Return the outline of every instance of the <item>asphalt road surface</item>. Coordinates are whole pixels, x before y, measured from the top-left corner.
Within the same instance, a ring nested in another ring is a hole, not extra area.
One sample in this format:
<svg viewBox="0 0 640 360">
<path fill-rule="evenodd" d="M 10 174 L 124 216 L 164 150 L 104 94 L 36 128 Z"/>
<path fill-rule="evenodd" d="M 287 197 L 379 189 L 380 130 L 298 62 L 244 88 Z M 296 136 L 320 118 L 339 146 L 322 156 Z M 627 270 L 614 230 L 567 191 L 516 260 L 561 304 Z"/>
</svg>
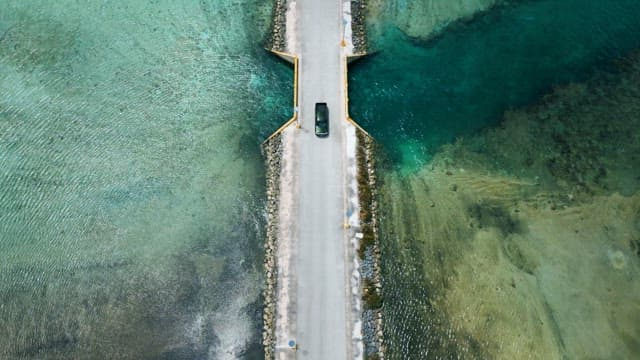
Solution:
<svg viewBox="0 0 640 360">
<path fill-rule="evenodd" d="M 346 66 L 342 57 L 341 39 L 342 4 L 341 0 L 297 0 L 297 36 L 299 47 L 299 100 L 301 129 L 297 130 L 299 155 L 299 213 L 298 224 L 299 234 L 296 264 L 297 286 L 297 359 L 324 359 L 339 360 L 348 358 L 350 341 L 348 329 L 346 259 L 346 233 L 343 226 L 345 207 L 344 190 L 345 124 L 343 81 L 343 66 Z M 315 136 L 314 126 L 315 106 L 317 102 L 327 102 L 330 115 L 329 138 L 319 138 Z"/>
</svg>

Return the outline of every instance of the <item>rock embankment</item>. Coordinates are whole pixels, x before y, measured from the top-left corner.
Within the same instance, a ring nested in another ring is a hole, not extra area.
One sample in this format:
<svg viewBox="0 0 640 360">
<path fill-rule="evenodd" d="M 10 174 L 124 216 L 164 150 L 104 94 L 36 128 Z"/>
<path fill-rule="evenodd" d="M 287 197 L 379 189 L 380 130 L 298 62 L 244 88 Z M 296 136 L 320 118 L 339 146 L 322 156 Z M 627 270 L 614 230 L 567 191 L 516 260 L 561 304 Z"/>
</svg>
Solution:
<svg viewBox="0 0 640 360">
<path fill-rule="evenodd" d="M 263 294 L 264 299 L 263 328 L 263 343 L 265 351 L 265 358 L 270 359 L 274 358 L 275 343 L 276 281 L 277 276 L 276 257 L 277 246 L 278 224 L 279 191 L 282 149 L 282 139 L 281 135 L 276 135 L 265 143 L 262 150 L 265 157 L 266 173 L 267 217 L 267 227 L 265 243 L 265 255 L 264 264 L 266 283 Z"/>
<path fill-rule="evenodd" d="M 352 41 L 354 48 L 354 54 L 365 54 L 368 49 L 368 45 L 366 33 L 365 16 L 367 4 L 366 0 L 351 0 L 351 13 Z"/>
<path fill-rule="evenodd" d="M 381 255 L 379 243 L 378 220 L 378 210 L 375 167 L 375 144 L 372 137 L 359 130 L 356 132 L 358 141 L 356 154 L 358 170 L 358 190 L 360 210 L 361 232 L 360 246 L 358 254 L 362 262 L 361 271 L 362 281 L 362 294 L 364 306 L 362 315 L 366 359 L 384 359 L 383 322 L 383 296 L 381 282 Z"/>
<path fill-rule="evenodd" d="M 287 41 L 286 40 L 286 22 L 287 0 L 275 0 L 272 12 L 272 20 L 270 28 L 265 41 L 265 48 L 274 51 L 286 52 Z"/>
</svg>

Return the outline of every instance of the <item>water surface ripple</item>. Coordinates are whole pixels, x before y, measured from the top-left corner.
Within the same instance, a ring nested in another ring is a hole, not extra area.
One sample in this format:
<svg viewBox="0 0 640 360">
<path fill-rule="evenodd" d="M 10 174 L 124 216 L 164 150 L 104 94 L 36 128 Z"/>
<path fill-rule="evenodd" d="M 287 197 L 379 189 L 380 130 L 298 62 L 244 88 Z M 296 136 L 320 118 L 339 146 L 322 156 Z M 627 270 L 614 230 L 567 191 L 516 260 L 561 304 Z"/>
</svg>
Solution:
<svg viewBox="0 0 640 360">
<path fill-rule="evenodd" d="M 270 14 L 270 3 L 250 0 L 187 3 L 171 1 L 84 2 L 68 1 L 49 2 L 7 0 L 0 3 L 0 251 L 4 256 L 0 268 L 0 358 L 227 359 L 261 356 L 259 347 L 262 230 L 264 226 L 263 171 L 259 143 L 289 115 L 290 71 L 259 48 Z"/>
<path fill-rule="evenodd" d="M 387 19 L 379 26 L 383 29 L 378 37 L 371 39 L 376 53 L 353 66 L 350 75 L 350 115 L 358 121 L 382 143 L 399 165 L 411 170 L 425 163 L 441 145 L 497 122 L 505 110 L 527 104 L 550 90 L 553 86 L 584 79 L 598 67 L 607 65 L 611 59 L 625 55 L 640 45 L 640 22 L 636 20 L 640 11 L 640 2 L 633 0 L 597 1 L 586 2 L 578 0 L 516 1 L 510 5 L 497 7 L 471 21 L 454 23 L 435 39 L 426 42 L 408 38 L 393 25 L 392 19 Z M 411 11 L 410 5 L 394 11 Z"/>
</svg>

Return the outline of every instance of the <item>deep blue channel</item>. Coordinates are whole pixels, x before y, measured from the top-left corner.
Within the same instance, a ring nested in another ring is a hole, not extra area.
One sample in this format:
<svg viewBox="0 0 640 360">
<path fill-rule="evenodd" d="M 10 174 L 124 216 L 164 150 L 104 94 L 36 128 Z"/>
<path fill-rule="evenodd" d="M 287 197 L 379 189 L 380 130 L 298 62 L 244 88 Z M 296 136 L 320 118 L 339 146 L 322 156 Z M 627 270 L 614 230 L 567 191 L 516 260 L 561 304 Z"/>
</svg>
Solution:
<svg viewBox="0 0 640 360">
<path fill-rule="evenodd" d="M 612 60 L 625 55 L 640 45 L 640 2 L 635 0 L 595 1 L 565 0 L 522 1 L 496 8 L 469 21 L 454 23 L 438 37 L 423 41 L 407 37 L 389 21 L 383 27 L 382 35 L 371 40 L 376 51 L 373 55 L 353 65 L 350 74 L 350 112 L 352 117 L 366 128 L 382 144 L 398 166 L 410 170 L 426 162 L 441 145 L 499 121 L 505 110 L 534 102 L 554 86 L 585 79 L 597 68 L 609 66 Z"/>
</svg>

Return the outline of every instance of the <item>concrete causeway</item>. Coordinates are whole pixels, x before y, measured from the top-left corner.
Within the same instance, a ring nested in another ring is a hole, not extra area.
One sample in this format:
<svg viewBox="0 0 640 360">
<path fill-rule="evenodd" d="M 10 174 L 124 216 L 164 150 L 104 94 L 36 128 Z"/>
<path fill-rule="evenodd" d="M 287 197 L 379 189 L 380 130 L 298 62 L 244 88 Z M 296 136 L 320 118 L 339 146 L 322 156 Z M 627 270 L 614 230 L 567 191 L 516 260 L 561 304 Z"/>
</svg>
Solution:
<svg viewBox="0 0 640 360">
<path fill-rule="evenodd" d="M 298 131 L 300 164 L 299 171 L 299 210 L 298 217 L 299 231 L 297 265 L 298 288 L 297 293 L 297 340 L 299 345 L 298 359 L 346 359 L 348 339 L 346 294 L 347 290 L 345 264 L 347 243 L 344 228 L 344 144 L 346 117 L 344 113 L 342 67 L 343 63 L 341 51 L 341 0 L 298 0 L 299 18 L 298 29 L 300 50 L 299 97 L 299 117 L 302 128 Z M 315 106 L 316 102 L 327 102 L 330 114 L 330 136 L 326 138 L 316 138 L 314 131 Z"/>
<path fill-rule="evenodd" d="M 299 59 L 297 119 L 281 131 L 283 151 L 280 178 L 280 202 L 278 212 L 278 234 L 275 333 L 275 359 L 362 359 L 359 291 L 354 240 L 358 224 L 357 193 L 355 182 L 355 126 L 348 121 L 346 79 L 347 57 L 352 48 L 349 13 L 349 3 L 342 0 L 298 0 L 289 3 L 287 18 L 288 53 Z M 330 135 L 326 138 L 317 137 L 314 130 L 315 104 L 319 102 L 327 102 L 330 115 Z"/>
</svg>

